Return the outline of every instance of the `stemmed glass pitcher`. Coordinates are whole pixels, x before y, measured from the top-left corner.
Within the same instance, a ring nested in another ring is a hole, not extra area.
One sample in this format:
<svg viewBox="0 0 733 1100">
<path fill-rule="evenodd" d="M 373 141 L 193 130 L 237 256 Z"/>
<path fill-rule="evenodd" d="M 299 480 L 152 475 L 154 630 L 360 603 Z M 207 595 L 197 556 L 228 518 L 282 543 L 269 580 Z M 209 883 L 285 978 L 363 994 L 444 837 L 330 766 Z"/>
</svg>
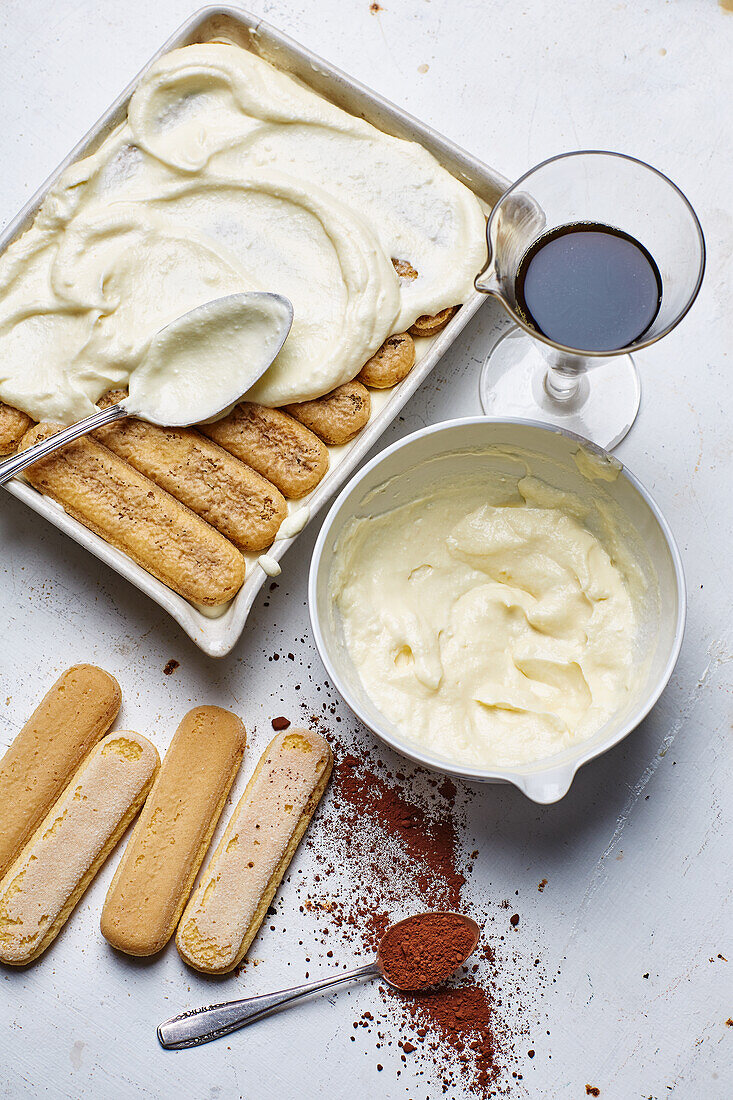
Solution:
<svg viewBox="0 0 733 1100">
<path fill-rule="evenodd" d="M 534 419 L 563 426 L 607 449 L 615 447 L 631 428 L 640 404 L 640 379 L 631 352 L 651 345 L 671 331 L 687 313 L 699 292 L 705 265 L 705 243 L 699 221 L 686 197 L 667 177 L 644 162 L 622 154 L 603 151 L 580 151 L 555 156 L 527 172 L 505 192 L 493 209 L 487 228 L 489 264 L 476 280 L 477 289 L 498 298 L 516 325 L 497 342 L 484 364 L 480 381 L 481 404 L 486 414 Z M 658 270 L 661 294 L 658 312 L 649 327 L 627 346 L 600 351 L 565 346 L 548 337 L 530 322 L 517 300 L 517 275 L 524 258 L 547 234 L 561 227 L 586 226 L 593 222 L 628 235 L 649 254 Z"/>
</svg>

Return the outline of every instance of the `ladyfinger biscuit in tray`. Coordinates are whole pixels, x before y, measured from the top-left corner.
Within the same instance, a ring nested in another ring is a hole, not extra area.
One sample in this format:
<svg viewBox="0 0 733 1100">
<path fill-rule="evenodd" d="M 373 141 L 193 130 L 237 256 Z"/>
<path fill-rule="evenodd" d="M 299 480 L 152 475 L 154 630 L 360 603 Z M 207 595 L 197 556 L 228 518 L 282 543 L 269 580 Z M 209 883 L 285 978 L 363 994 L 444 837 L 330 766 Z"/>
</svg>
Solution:
<svg viewBox="0 0 733 1100">
<path fill-rule="evenodd" d="M 364 366 L 356 379 L 365 386 L 377 389 L 390 388 L 404 379 L 413 367 L 415 360 L 415 346 L 411 336 L 407 333 L 391 335 Z"/>
<path fill-rule="evenodd" d="M 16 450 L 20 441 L 33 422 L 29 416 L 12 407 L 0 402 L 0 456 L 9 455 Z"/>
<path fill-rule="evenodd" d="M 95 746 L 0 882 L 0 962 L 12 965 L 25 965 L 40 955 L 56 937 L 89 884 L 144 802 L 159 766 L 158 751 L 147 739 L 131 732 L 116 732 L 108 735 Z"/>
<path fill-rule="evenodd" d="M 421 337 L 430 337 L 435 335 L 445 327 L 454 315 L 459 307 L 453 306 L 444 309 L 433 315 L 423 315 L 417 318 L 413 325 L 408 330 L 411 335 Z"/>
<path fill-rule="evenodd" d="M 246 741 L 245 729 L 237 715 L 214 706 L 201 706 L 189 712 L 181 722 L 166 754 L 159 773 L 112 880 L 102 911 L 101 932 L 112 946 L 131 955 L 146 956 L 161 951 L 174 932 L 243 757 Z"/>
<path fill-rule="evenodd" d="M 262 756 L 193 895 L 185 909 L 175 938 L 182 959 L 197 970 L 209 973 L 224 973 L 233 969 L 245 955 L 325 789 L 332 767 L 332 754 L 325 739 L 306 729 L 291 729 L 276 736 Z"/>
<path fill-rule="evenodd" d="M 117 680 L 102 669 L 89 665 L 77 665 L 65 671 L 43 698 L 0 761 L 0 878 L 60 794 L 84 757 L 110 727 L 120 709 L 121 693 Z"/>
<path fill-rule="evenodd" d="M 98 430 L 93 434 L 100 442 L 205 520 L 241 549 L 250 552 L 260 551 L 271 545 L 287 512 L 286 500 L 273 485 L 221 447 L 194 429 L 160 427 L 129 417 Z M 121 401 L 126 395 L 126 391 L 113 391 L 98 403 L 103 408 Z"/>
<path fill-rule="evenodd" d="M 150 573 L 186 599 L 205 605 L 217 605 L 231 600 L 244 582 L 245 566 L 241 553 L 220 533 L 178 501 L 96 440 L 83 437 L 29 467 L 24 474 L 32 486 L 60 503 L 68 513 L 112 545 L 123 551 Z M 41 423 L 24 435 L 22 448 L 55 434 L 58 425 Z"/>
<path fill-rule="evenodd" d="M 320 439 L 303 424 L 284 412 L 249 402 L 242 402 L 233 409 L 229 415 L 215 422 L 198 426 L 200 431 L 273 483 L 289 499 L 299 499 L 316 487 L 327 471 L 329 461 L 327 449 Z"/>
<path fill-rule="evenodd" d="M 285 406 L 283 410 L 314 432 L 326 445 L 341 445 L 350 441 L 368 422 L 371 410 L 371 400 L 367 389 L 359 381 L 352 381 L 338 387 L 330 393 L 318 399 Z"/>
</svg>

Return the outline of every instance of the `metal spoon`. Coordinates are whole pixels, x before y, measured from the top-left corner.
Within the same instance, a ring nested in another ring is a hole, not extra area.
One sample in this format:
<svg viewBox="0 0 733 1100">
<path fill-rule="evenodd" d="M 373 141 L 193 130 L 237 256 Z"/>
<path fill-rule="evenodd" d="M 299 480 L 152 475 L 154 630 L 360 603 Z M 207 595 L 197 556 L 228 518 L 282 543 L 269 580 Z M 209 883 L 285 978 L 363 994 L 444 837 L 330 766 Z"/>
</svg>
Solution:
<svg viewBox="0 0 733 1100">
<path fill-rule="evenodd" d="M 293 307 L 288 299 L 278 294 L 263 292 L 247 292 L 214 299 L 185 313 L 159 331 L 152 339 L 142 360 L 131 374 L 128 397 L 119 403 L 99 411 L 0 463 L 0 486 L 22 470 L 68 443 L 111 422 L 132 415 L 151 423 L 169 427 L 180 427 L 213 419 L 222 414 L 246 393 L 271 365 L 285 342 L 293 321 Z M 226 361 L 227 369 L 226 378 L 207 395 L 205 385 L 191 387 L 192 378 L 185 379 L 185 355 L 190 362 L 197 343 L 204 347 L 216 338 L 217 330 L 220 337 L 228 342 L 225 352 L 235 349 Z M 236 333 L 243 333 L 246 325 L 259 316 L 260 322 L 264 320 L 266 333 L 259 357 L 236 356 Z M 184 387 L 195 396 L 195 401 L 182 407 L 183 415 L 170 413 L 170 404 L 166 405 L 166 386 L 170 392 Z M 159 394 L 157 405 L 145 391 L 145 385 L 157 378 Z"/>
<path fill-rule="evenodd" d="M 317 981 L 269 994 L 231 1001 L 183 1013 L 164 1022 L 156 1029 L 159 1042 L 165 1049 L 180 1049 L 203 1044 L 223 1036 L 274 1013 L 316 992 L 328 987 L 368 978 L 380 977 L 395 989 L 406 991 L 408 987 L 401 986 L 389 978 L 382 963 L 381 950 L 386 936 L 401 926 L 417 918 L 411 917 L 390 927 L 382 937 L 376 958 L 371 962 L 352 971 L 332 975 Z M 472 933 L 470 948 L 456 966 L 456 970 L 475 950 L 480 937 L 480 929 L 472 919 L 460 914 L 447 914 L 461 919 Z"/>
</svg>

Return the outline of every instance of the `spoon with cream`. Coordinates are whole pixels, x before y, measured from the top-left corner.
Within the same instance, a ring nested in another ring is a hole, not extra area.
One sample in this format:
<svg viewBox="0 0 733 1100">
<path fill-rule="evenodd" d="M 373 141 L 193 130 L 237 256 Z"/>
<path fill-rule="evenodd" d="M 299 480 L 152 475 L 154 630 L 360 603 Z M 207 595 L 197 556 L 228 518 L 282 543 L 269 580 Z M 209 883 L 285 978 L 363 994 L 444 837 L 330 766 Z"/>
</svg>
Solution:
<svg viewBox="0 0 733 1100">
<path fill-rule="evenodd" d="M 127 398 L 90 416 L 0 463 L 0 486 L 30 465 L 68 443 L 115 420 L 131 416 L 162 426 L 181 427 L 218 418 L 240 399 L 268 369 L 282 348 L 293 322 L 293 307 L 288 299 L 278 294 L 266 292 L 244 292 L 211 300 L 185 313 L 160 330 L 151 340 L 143 357 L 130 376 Z"/>
<path fill-rule="evenodd" d="M 409 917 L 387 928 L 380 941 L 376 958 L 358 969 L 332 975 L 317 981 L 274 993 L 232 1001 L 183 1013 L 159 1025 L 157 1033 L 160 1044 L 167 1049 L 180 1049 L 200 1045 L 237 1030 L 330 986 L 367 978 L 381 978 L 394 988 L 403 992 L 423 990 L 447 980 L 477 948 L 481 930 L 472 919 L 462 914 L 447 912 L 426 912 Z"/>
</svg>

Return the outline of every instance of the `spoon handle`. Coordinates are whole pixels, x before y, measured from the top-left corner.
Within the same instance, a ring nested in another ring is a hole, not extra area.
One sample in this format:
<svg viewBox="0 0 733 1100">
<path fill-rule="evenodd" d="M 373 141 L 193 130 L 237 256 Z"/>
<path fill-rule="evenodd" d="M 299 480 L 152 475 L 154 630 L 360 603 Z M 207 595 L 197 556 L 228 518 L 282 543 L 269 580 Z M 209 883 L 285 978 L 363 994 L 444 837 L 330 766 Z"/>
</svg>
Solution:
<svg viewBox="0 0 733 1100">
<path fill-rule="evenodd" d="M 123 405 L 115 404 L 63 429 L 52 436 L 24 450 L 0 463 L 0 485 L 4 484 L 17 474 L 35 462 L 47 456 L 66 444 L 100 427 L 129 415 Z"/>
<path fill-rule="evenodd" d="M 330 986 L 365 978 L 378 977 L 381 973 L 375 961 L 353 971 L 335 975 L 313 982 L 270 994 L 232 1001 L 183 1013 L 159 1025 L 157 1033 L 160 1044 L 167 1049 L 181 1049 L 205 1043 L 234 1031 L 273 1013 L 315 992 Z"/>
</svg>

